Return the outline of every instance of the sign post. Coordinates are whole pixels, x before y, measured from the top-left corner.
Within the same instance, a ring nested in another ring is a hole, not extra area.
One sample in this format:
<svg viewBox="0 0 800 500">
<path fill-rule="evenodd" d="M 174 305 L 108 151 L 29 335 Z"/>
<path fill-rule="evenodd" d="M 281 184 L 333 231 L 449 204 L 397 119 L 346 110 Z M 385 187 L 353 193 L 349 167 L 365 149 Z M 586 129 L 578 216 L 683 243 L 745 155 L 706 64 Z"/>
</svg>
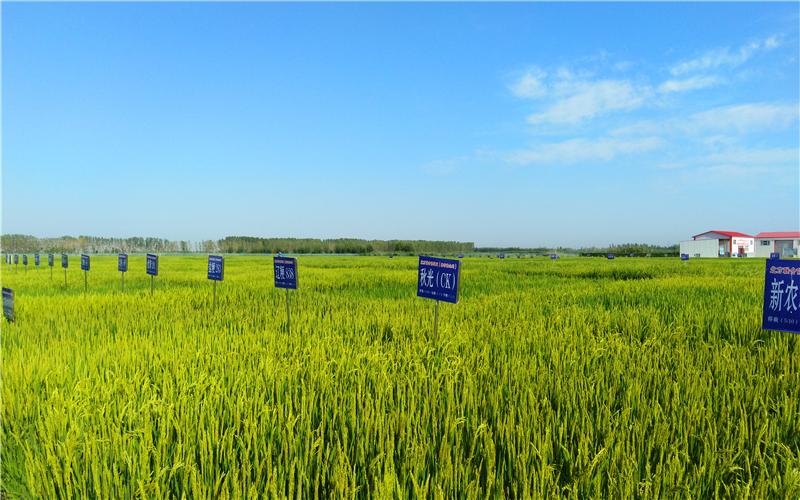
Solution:
<svg viewBox="0 0 800 500">
<path fill-rule="evenodd" d="M 37 269 L 38 270 L 40 266 L 40 256 L 37 252 L 34 256 L 34 262 Z"/>
<path fill-rule="evenodd" d="M 118 270 L 121 274 L 121 291 L 124 292 L 124 276 L 127 271 L 128 267 L 128 255 L 121 252 L 118 256 Z"/>
<path fill-rule="evenodd" d="M 286 292 L 287 330 L 287 334 L 290 330 L 290 312 L 289 289 L 297 289 L 297 282 L 298 278 L 297 269 L 297 262 L 295 258 L 276 256 L 274 259 L 274 280 L 276 288 L 284 288 Z"/>
<path fill-rule="evenodd" d="M 27 273 L 28 259 L 26 254 L 23 254 L 23 259 L 22 259 L 25 270 Z"/>
<path fill-rule="evenodd" d="M 438 308 L 440 300 L 457 304 L 460 281 L 460 261 L 424 256 L 420 256 L 418 268 L 418 285 L 417 296 L 435 300 L 434 335 L 434 342 L 438 341 Z"/>
<path fill-rule="evenodd" d="M 19 256 L 18 254 L 14 254 L 14 259 L 13 257 L 14 263 L 14 269 L 15 271 L 19 263 Z"/>
<path fill-rule="evenodd" d="M 689 254 L 683 253 L 681 253 L 680 256 L 680 260 L 683 261 L 688 261 L 690 257 L 689 258 Z"/>
<path fill-rule="evenodd" d="M 766 261 L 762 329 L 767 329 L 800 334 L 800 261 L 790 260 L 771 259 Z"/>
<path fill-rule="evenodd" d="M 616 259 L 615 258 L 615 254 L 611 253 L 608 253 L 607 255 L 607 259 L 610 260 Z"/>
<path fill-rule="evenodd" d="M 209 255 L 208 260 L 208 279 L 213 281 L 213 302 L 215 308 L 216 306 L 216 295 L 217 281 L 223 281 L 224 275 L 224 260 L 223 256 Z"/>
<path fill-rule="evenodd" d="M 50 277 L 52 281 L 52 273 L 54 265 L 54 255 L 51 253 L 49 253 L 48 256 L 48 263 L 50 270 Z"/>
<path fill-rule="evenodd" d="M 65 288 L 67 285 L 67 276 L 68 260 L 68 256 L 66 253 L 62 253 L 61 258 L 61 263 L 63 270 L 64 268 L 65 284 Z"/>
<path fill-rule="evenodd" d="M 88 273 L 90 269 L 90 256 L 82 253 L 81 258 L 81 268 L 84 272 L 85 282 L 85 292 L 88 291 Z"/>
<path fill-rule="evenodd" d="M 153 294 L 154 288 L 154 277 L 158 275 L 158 256 L 154 254 L 146 254 L 146 270 L 147 274 L 151 276 L 151 295 Z"/>
<path fill-rule="evenodd" d="M 3 310 L 4 316 L 11 322 L 15 322 L 14 303 L 14 294 L 13 289 L 2 287 Z"/>
</svg>

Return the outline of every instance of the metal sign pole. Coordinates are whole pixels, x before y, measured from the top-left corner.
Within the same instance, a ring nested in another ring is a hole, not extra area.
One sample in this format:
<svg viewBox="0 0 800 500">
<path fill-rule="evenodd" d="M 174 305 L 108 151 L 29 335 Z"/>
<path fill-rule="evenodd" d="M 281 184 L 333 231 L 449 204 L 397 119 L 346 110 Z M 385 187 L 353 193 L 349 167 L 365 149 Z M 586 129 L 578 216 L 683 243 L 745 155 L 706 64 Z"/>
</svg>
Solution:
<svg viewBox="0 0 800 500">
<path fill-rule="evenodd" d="M 89 291 L 88 290 L 88 271 L 84 271 L 85 279 L 85 292 Z"/>
<path fill-rule="evenodd" d="M 289 294 L 289 290 L 290 289 L 286 288 L 286 299 L 287 319 L 287 333 L 291 332 L 290 331 L 290 309 Z"/>
<path fill-rule="evenodd" d="M 439 304 L 440 300 L 436 300 L 435 303 L 435 311 L 434 332 L 434 343 L 438 343 L 438 318 Z"/>
<path fill-rule="evenodd" d="M 213 280 L 213 302 L 215 308 L 216 306 L 216 289 L 217 281 L 215 280 Z"/>
<path fill-rule="evenodd" d="M 68 269 L 64 268 L 65 280 L 65 288 L 67 285 L 67 270 Z"/>
<path fill-rule="evenodd" d="M 154 287 L 154 277 L 155 276 L 151 275 L 151 295 L 153 295 Z"/>
<path fill-rule="evenodd" d="M 121 291 L 125 292 L 124 291 L 124 272 L 122 272 L 121 275 Z"/>
</svg>

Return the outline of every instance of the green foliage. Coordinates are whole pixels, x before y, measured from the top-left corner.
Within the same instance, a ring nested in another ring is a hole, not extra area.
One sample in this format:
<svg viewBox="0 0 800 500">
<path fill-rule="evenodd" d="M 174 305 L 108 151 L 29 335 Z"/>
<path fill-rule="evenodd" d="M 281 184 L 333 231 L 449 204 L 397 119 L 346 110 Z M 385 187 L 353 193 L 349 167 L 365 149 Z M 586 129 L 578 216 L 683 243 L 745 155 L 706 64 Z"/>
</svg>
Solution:
<svg viewBox="0 0 800 500">
<path fill-rule="evenodd" d="M 463 259 L 461 303 L 440 305 L 439 341 L 432 340 L 433 302 L 415 297 L 417 259 L 402 257 L 300 257 L 300 289 L 291 293 L 292 331 L 286 331 L 284 291 L 272 288 L 272 258 L 229 256 L 214 311 L 204 257 L 162 257 L 154 295 L 150 295 L 143 256 L 131 256 L 123 294 L 114 257 L 93 257 L 87 294 L 78 265 L 70 266 L 65 289 L 62 270 L 2 270 L 3 285 L 15 288 L 18 322 L 2 324 L 2 497 L 87 498 L 353 497 L 372 498 L 551 498 L 712 497 L 799 498 L 800 486 L 800 337 L 760 329 L 764 260 L 559 259 Z"/>
</svg>

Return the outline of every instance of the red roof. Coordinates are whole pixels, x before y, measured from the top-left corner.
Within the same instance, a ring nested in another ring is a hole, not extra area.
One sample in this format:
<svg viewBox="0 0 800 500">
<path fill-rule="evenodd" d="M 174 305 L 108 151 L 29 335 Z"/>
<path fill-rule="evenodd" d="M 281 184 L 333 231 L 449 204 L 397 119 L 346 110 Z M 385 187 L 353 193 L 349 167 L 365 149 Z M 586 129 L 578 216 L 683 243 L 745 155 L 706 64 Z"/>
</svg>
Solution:
<svg viewBox="0 0 800 500">
<path fill-rule="evenodd" d="M 786 232 L 763 232 L 759 233 L 754 237 L 759 238 L 764 238 L 783 239 L 781 238 L 789 239 L 793 239 L 800 238 L 800 231 L 790 231 Z"/>
<path fill-rule="evenodd" d="M 728 231 L 712 230 L 710 231 L 706 231 L 702 233 L 693 236 L 693 239 L 705 234 L 710 233 L 715 233 L 730 237 L 741 237 L 750 238 L 754 237 L 743 233 L 732 231 Z"/>
</svg>

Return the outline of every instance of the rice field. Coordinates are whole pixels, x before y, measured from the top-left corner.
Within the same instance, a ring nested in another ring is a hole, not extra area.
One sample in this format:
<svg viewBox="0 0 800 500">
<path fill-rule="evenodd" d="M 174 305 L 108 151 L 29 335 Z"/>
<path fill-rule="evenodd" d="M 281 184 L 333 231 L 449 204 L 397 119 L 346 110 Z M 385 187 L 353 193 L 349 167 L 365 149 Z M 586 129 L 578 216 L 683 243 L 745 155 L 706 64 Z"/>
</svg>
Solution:
<svg viewBox="0 0 800 500">
<path fill-rule="evenodd" d="M 299 257 L 299 290 L 291 292 L 291 328 L 287 330 L 285 291 L 273 288 L 271 256 L 228 256 L 214 309 L 205 256 L 161 257 L 153 295 L 143 256 L 131 256 L 122 293 L 116 256 L 93 256 L 86 291 L 78 257 L 72 255 L 65 288 L 63 268 L 55 267 L 51 279 L 45 254 L 42 269 L 2 266 L 2 285 L 15 289 L 17 323 L 2 322 L 2 490 L 4 498 L 87 498 L 538 498 L 559 496 L 603 498 L 800 497 L 800 343 L 797 335 L 761 330 L 764 260 L 592 259 L 463 259 L 459 305 L 440 304 L 438 338 L 433 337 L 434 302 L 416 297 L 416 257 Z"/>
</svg>

